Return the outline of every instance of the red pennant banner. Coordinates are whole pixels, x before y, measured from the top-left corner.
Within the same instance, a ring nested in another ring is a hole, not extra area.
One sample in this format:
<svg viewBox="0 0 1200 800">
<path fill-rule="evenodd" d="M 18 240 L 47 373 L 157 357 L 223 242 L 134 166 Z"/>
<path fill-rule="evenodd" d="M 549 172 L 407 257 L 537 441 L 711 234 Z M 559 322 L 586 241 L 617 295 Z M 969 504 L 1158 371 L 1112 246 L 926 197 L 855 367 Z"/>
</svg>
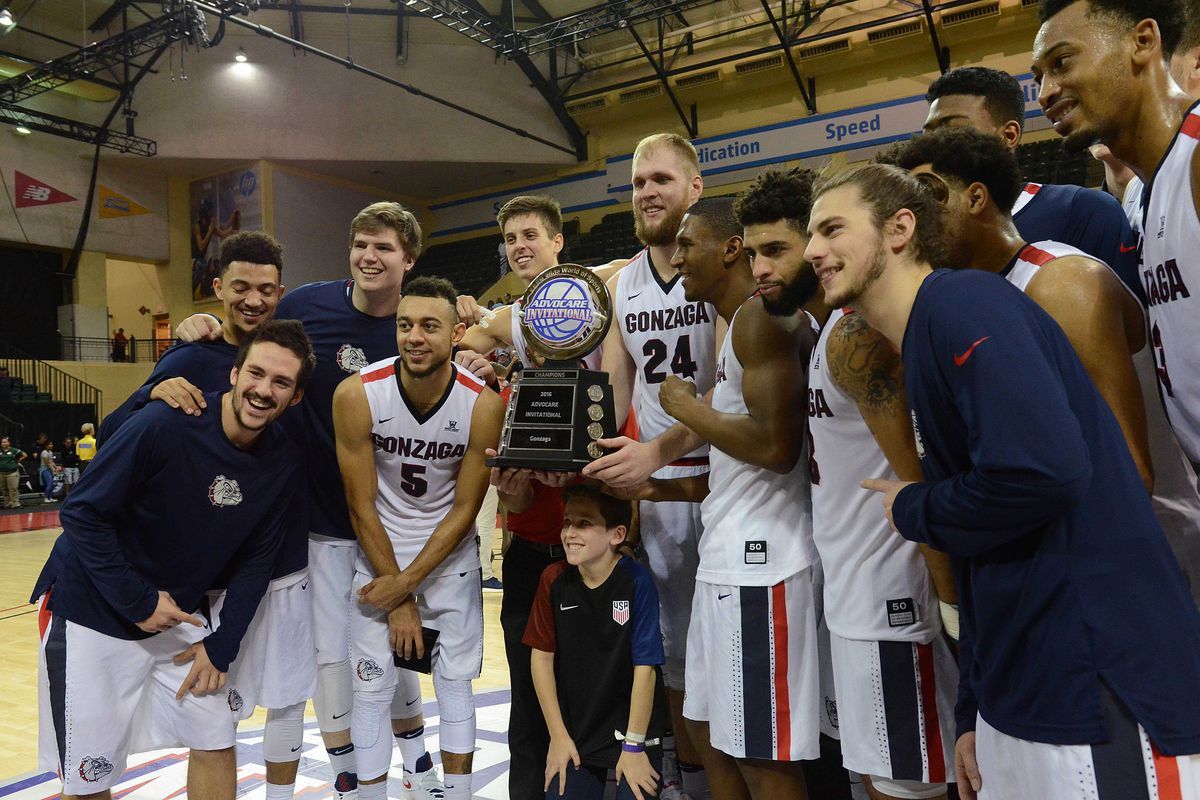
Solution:
<svg viewBox="0 0 1200 800">
<path fill-rule="evenodd" d="M 20 208 L 25 207 L 46 205 L 76 201 L 75 197 L 69 195 L 19 171 L 15 171 L 16 207 Z"/>
</svg>

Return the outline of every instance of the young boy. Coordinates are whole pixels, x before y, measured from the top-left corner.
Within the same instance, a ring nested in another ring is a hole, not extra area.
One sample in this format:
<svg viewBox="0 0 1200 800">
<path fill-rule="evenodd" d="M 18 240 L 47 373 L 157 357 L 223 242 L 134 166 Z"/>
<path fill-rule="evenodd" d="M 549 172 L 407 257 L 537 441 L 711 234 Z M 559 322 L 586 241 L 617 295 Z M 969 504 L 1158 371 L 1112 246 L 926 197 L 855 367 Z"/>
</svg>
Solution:
<svg viewBox="0 0 1200 800">
<path fill-rule="evenodd" d="M 615 769 L 619 800 L 656 795 L 665 707 L 659 685 L 659 668 L 664 662 L 657 593 L 649 572 L 639 563 L 617 552 L 631 528 L 632 503 L 605 495 L 593 487 L 581 484 L 564 488 L 565 511 L 561 537 L 567 560 L 553 564 L 544 570 L 523 642 L 532 648 L 532 678 L 551 737 L 545 772 L 546 798 L 563 797 L 597 800 L 603 796 L 608 770 Z"/>
</svg>

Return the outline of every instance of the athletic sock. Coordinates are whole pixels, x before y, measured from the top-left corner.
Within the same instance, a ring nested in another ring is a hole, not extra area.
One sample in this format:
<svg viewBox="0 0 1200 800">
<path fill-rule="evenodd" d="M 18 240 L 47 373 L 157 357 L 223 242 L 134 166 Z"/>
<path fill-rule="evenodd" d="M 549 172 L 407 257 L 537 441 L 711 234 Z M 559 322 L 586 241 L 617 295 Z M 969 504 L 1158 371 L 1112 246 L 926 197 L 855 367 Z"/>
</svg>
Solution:
<svg viewBox="0 0 1200 800">
<path fill-rule="evenodd" d="M 471 775 L 465 774 L 444 773 L 444 785 L 445 789 L 444 800 L 470 800 L 471 796 Z"/>
<path fill-rule="evenodd" d="M 295 784 L 293 783 L 287 785 L 266 783 L 266 800 L 292 800 L 294 794 Z"/>
<path fill-rule="evenodd" d="M 353 743 L 327 750 L 334 778 L 333 787 L 336 792 L 342 793 L 352 791 L 358 788 L 358 778 L 356 770 L 356 760 L 354 754 L 354 747 Z"/>
<path fill-rule="evenodd" d="M 431 757 L 425 748 L 424 733 L 424 725 L 402 733 L 394 734 L 401 757 L 404 769 L 409 772 L 416 773 L 427 771 L 432 765 Z M 424 760 L 428 765 L 423 764 Z"/>
<path fill-rule="evenodd" d="M 387 800 L 388 795 L 387 793 L 388 781 L 386 779 L 378 783 L 370 784 L 359 784 L 358 789 L 358 794 L 359 800 Z"/>
<path fill-rule="evenodd" d="M 706 772 L 702 766 L 679 762 L 679 767 L 683 791 L 693 800 L 710 800 L 711 793 Z"/>
</svg>

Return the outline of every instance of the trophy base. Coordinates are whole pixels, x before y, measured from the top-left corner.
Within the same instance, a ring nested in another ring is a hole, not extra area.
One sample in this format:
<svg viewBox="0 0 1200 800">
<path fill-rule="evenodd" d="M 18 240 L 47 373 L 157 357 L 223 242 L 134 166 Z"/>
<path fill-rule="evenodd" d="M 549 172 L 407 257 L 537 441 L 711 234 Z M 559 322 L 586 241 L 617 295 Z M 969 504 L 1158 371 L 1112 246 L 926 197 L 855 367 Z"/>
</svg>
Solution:
<svg viewBox="0 0 1200 800">
<path fill-rule="evenodd" d="M 559 472 L 578 473 L 593 460 L 588 458 L 578 459 L 567 458 L 549 459 L 543 457 L 506 454 L 487 459 L 486 466 L 496 468 L 523 468 L 553 472 Z"/>
</svg>

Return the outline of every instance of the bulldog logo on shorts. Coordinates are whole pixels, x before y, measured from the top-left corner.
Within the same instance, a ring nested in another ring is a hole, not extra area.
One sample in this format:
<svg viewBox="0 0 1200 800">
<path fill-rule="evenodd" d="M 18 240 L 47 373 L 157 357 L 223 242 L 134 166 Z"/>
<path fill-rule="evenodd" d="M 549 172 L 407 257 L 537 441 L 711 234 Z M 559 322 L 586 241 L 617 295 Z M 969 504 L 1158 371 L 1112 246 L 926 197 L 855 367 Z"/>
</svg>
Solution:
<svg viewBox="0 0 1200 800">
<path fill-rule="evenodd" d="M 348 343 L 340 346 L 336 354 L 336 362 L 339 368 L 347 372 L 354 372 L 368 366 L 369 362 L 363 350 Z"/>
<path fill-rule="evenodd" d="M 360 680 L 370 681 L 384 676 L 384 671 L 373 659 L 363 658 L 358 661 L 356 668 L 356 673 Z"/>
<path fill-rule="evenodd" d="M 226 478 L 224 475 L 218 475 L 210 486 L 208 492 L 208 496 L 213 505 L 218 507 L 233 506 L 241 503 L 243 498 L 239 485 L 236 480 Z"/>
<path fill-rule="evenodd" d="M 78 770 L 81 779 L 88 782 L 95 782 L 112 773 L 114 769 L 114 765 L 107 759 L 101 756 L 85 756 L 80 762 Z"/>
<path fill-rule="evenodd" d="M 231 688 L 228 693 L 227 701 L 231 711 L 236 713 L 242 709 L 244 704 L 243 698 L 241 696 L 236 690 Z"/>
<path fill-rule="evenodd" d="M 837 706 L 835 700 L 826 696 L 824 699 L 826 708 L 827 717 L 832 727 L 839 728 Z"/>
</svg>

